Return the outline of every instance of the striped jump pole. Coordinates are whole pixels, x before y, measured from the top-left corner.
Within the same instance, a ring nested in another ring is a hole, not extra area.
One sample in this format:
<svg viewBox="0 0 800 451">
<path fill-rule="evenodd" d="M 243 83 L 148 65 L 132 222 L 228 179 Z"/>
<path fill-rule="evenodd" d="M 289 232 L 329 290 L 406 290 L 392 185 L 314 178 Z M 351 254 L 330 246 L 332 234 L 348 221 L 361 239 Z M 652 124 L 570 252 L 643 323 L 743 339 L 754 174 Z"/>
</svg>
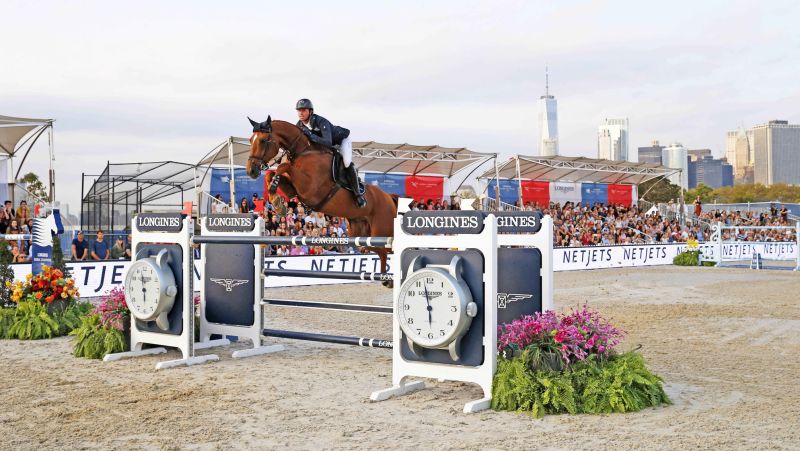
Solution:
<svg viewBox="0 0 800 451">
<path fill-rule="evenodd" d="M 325 271 L 305 270 L 283 269 L 266 269 L 263 273 L 267 276 L 290 277 L 315 278 L 348 280 L 367 281 L 393 281 L 393 273 L 367 272 L 343 272 Z"/>
<path fill-rule="evenodd" d="M 329 310 L 350 311 L 365 313 L 387 314 L 390 315 L 393 313 L 393 308 L 389 306 L 366 305 L 360 304 L 337 303 L 327 302 L 281 299 L 262 299 L 261 305 L 272 305 L 284 307 L 323 309 Z"/>
<path fill-rule="evenodd" d="M 301 245 L 318 246 L 327 246 L 331 245 L 338 246 L 372 247 L 381 248 L 392 248 L 393 237 L 320 237 L 298 236 L 207 236 L 197 235 L 193 237 L 193 243 L 198 244 L 248 244 L 271 245 L 286 245 L 297 246 Z"/>
<path fill-rule="evenodd" d="M 262 335 L 267 337 L 271 337 L 310 341 L 357 346 L 389 349 L 393 349 L 393 342 L 390 340 L 370 338 L 341 336 L 333 335 L 301 332 L 273 329 L 264 329 Z"/>
</svg>

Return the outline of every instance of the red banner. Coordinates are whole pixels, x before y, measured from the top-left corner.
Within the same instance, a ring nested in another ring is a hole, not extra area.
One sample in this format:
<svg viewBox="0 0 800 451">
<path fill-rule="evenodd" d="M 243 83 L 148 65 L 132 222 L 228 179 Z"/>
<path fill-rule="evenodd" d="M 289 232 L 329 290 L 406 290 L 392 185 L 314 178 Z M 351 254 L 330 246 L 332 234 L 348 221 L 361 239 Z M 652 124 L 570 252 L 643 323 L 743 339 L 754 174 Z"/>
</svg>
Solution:
<svg viewBox="0 0 800 451">
<path fill-rule="evenodd" d="M 627 207 L 630 207 L 632 203 L 632 198 L 633 194 L 632 185 L 628 185 L 608 184 L 608 204 L 623 205 Z"/>
<path fill-rule="evenodd" d="M 444 188 L 444 178 L 433 176 L 413 176 L 411 175 L 406 177 L 405 184 L 405 191 L 406 197 L 410 197 L 417 201 L 427 201 L 428 199 L 439 200 L 443 198 Z"/>
<path fill-rule="evenodd" d="M 535 204 L 541 208 L 545 208 L 549 206 L 549 197 L 550 193 L 549 182 L 545 181 L 522 181 L 522 197 L 523 205 L 528 203 Z"/>
</svg>

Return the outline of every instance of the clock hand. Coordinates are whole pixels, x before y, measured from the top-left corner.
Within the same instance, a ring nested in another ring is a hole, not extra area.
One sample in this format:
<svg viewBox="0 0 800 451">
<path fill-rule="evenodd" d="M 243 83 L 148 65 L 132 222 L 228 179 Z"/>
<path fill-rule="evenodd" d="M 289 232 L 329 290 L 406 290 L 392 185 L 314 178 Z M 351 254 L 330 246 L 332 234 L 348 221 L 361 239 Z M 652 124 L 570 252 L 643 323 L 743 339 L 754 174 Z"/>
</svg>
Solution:
<svg viewBox="0 0 800 451">
<path fill-rule="evenodd" d="M 429 327 L 433 326 L 432 325 L 432 308 L 430 304 L 429 293 L 428 295 L 427 289 L 427 285 L 424 285 L 424 289 L 427 306 L 428 315 L 429 321 Z"/>
</svg>

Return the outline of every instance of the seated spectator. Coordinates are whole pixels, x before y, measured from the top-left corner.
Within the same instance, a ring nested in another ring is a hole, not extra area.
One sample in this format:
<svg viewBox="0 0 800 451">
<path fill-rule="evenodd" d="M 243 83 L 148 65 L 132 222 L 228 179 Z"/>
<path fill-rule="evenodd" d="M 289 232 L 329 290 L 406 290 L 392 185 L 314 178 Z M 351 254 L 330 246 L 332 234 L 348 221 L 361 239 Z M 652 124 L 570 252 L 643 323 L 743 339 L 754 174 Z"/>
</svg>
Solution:
<svg viewBox="0 0 800 451">
<path fill-rule="evenodd" d="M 7 213 L 8 212 L 4 209 L 0 209 L 0 234 L 5 234 L 10 222 L 10 218 Z"/>
<path fill-rule="evenodd" d="M 130 234 L 128 234 L 127 237 L 125 246 L 124 257 L 128 259 L 132 259 L 131 246 L 131 239 L 132 239 Z"/>
<path fill-rule="evenodd" d="M 12 263 L 24 263 L 28 261 L 28 257 L 25 252 L 20 249 L 16 242 L 13 241 L 10 243 L 11 247 L 12 259 Z"/>
<path fill-rule="evenodd" d="M 227 204 L 223 200 L 221 194 L 217 194 L 214 198 L 215 199 L 212 203 L 212 212 L 216 214 L 228 213 L 228 208 Z"/>
<path fill-rule="evenodd" d="M 239 205 L 239 213 L 248 213 L 251 211 L 249 202 L 248 202 L 246 198 L 243 197 Z"/>
<path fill-rule="evenodd" d="M 110 255 L 110 251 L 107 244 L 104 240 L 104 234 L 102 230 L 97 230 L 97 236 L 96 241 L 92 244 L 90 257 L 94 260 L 107 260 Z"/>
<path fill-rule="evenodd" d="M 121 259 L 125 257 L 125 242 L 122 237 L 118 237 L 115 241 L 113 245 L 110 250 L 110 258 L 116 260 Z"/>
<path fill-rule="evenodd" d="M 31 217 L 31 213 L 26 201 L 22 200 L 19 207 L 17 208 L 15 216 L 19 223 L 22 224 L 26 223 Z"/>
<path fill-rule="evenodd" d="M 71 250 L 71 261 L 83 261 L 87 260 L 88 256 L 88 242 L 84 239 L 84 235 L 83 231 L 79 231 L 76 238 L 72 239 Z"/>
</svg>

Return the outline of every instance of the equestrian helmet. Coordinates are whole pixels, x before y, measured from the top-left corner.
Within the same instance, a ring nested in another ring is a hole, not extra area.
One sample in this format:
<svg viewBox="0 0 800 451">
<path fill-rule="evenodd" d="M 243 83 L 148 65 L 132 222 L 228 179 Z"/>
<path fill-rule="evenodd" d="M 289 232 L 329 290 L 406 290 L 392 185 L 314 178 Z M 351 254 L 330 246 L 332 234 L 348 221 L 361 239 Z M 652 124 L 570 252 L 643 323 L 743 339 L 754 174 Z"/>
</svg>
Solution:
<svg viewBox="0 0 800 451">
<path fill-rule="evenodd" d="M 312 103 L 309 99 L 304 98 L 299 100 L 298 99 L 296 106 L 296 110 L 303 109 L 309 109 L 313 110 L 314 108 L 313 104 Z"/>
</svg>

